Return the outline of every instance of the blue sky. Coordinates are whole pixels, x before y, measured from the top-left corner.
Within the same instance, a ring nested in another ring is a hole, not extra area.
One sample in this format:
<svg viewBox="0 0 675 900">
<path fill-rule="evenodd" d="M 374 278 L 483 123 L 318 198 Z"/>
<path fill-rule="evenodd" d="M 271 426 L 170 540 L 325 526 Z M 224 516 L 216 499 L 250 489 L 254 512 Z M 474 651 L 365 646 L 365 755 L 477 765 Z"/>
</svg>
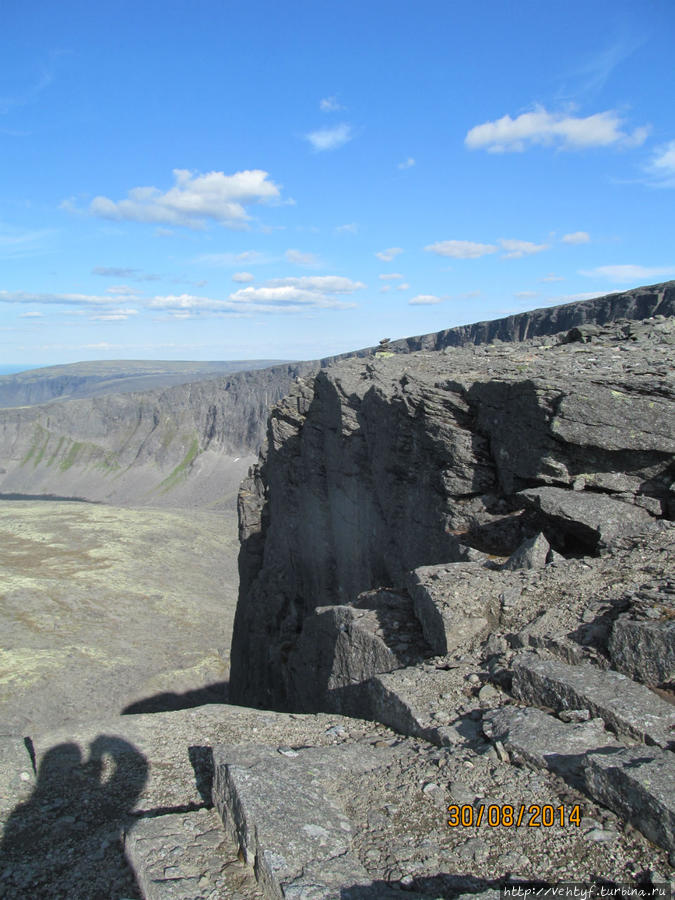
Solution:
<svg viewBox="0 0 675 900">
<path fill-rule="evenodd" d="M 535 0 L 457 2 L 316 0 L 226 2 L 213 0 L 5 2 L 0 5 L 0 364 L 56 364 L 88 359 L 187 359 L 312 358 L 513 312 L 675 278 L 674 204 L 675 198 L 675 7 L 670 0 Z"/>
</svg>

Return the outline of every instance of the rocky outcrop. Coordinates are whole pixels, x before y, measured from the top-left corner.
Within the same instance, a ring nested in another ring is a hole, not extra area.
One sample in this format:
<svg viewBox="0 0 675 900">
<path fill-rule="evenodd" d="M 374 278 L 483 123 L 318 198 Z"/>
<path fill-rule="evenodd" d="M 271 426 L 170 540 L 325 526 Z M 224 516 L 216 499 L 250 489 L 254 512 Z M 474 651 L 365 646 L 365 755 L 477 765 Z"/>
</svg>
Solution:
<svg viewBox="0 0 675 900">
<path fill-rule="evenodd" d="M 604 809 L 578 834 L 615 854 L 629 834 L 628 823 L 641 832 L 662 868 L 672 852 L 673 712 L 672 676 L 675 536 L 673 490 L 675 439 L 675 317 L 657 316 L 643 322 L 578 325 L 564 333 L 511 344 L 500 343 L 343 362 L 298 383 L 270 416 L 265 449 L 240 489 L 240 592 L 233 637 L 230 695 L 235 702 L 287 710 L 331 711 L 364 717 L 431 744 L 473 769 L 485 753 L 503 772 L 506 800 L 496 798 L 488 780 L 478 796 L 459 782 L 450 791 L 465 816 L 502 815 L 504 801 L 517 817 L 542 815 L 542 808 L 516 787 L 523 769 L 560 793 L 556 810 L 570 813 L 569 796 L 582 797 Z M 561 843 L 558 871 L 581 881 L 590 877 L 582 858 Z M 465 848 L 478 872 L 486 872 L 492 836 Z M 528 877 L 551 878 L 517 854 L 497 864 Z M 578 825 L 577 818 L 557 824 L 556 835 Z M 419 891 L 422 879 L 413 878 L 408 886 Z"/>
<path fill-rule="evenodd" d="M 658 519 L 672 517 L 675 429 L 672 356 L 675 320 L 663 318 L 636 325 L 607 327 L 589 343 L 555 338 L 406 355 L 370 361 L 348 360 L 297 384 L 269 418 L 267 447 L 240 491 L 240 594 L 233 644 L 232 689 L 237 700 L 283 707 L 296 703 L 285 676 L 286 664 L 316 608 L 355 602 L 362 592 L 378 587 L 409 586 L 428 641 L 433 617 L 447 621 L 446 634 L 464 611 L 462 628 L 475 621 L 475 635 L 520 601 L 518 584 L 481 572 L 480 555 L 510 556 L 525 539 L 542 532 L 557 558 L 602 553 L 614 540 L 649 529 Z M 407 574 L 424 566 L 449 565 L 447 576 L 456 600 L 425 599 Z M 452 649 L 439 631 L 435 653 Z M 459 576 L 469 578 L 473 566 L 479 573 L 462 589 Z M 455 645 L 471 638 L 456 632 Z M 475 578 L 486 582 L 478 593 Z"/>
</svg>

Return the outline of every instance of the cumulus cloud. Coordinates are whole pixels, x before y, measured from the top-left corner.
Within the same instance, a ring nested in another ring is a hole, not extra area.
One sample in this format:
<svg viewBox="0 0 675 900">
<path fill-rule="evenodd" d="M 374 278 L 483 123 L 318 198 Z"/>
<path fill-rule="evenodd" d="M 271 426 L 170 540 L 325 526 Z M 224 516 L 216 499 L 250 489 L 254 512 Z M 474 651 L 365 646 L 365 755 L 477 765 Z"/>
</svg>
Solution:
<svg viewBox="0 0 675 900">
<path fill-rule="evenodd" d="M 416 162 L 414 158 L 408 157 L 406 160 L 398 164 L 398 169 L 403 170 L 410 168 L 415 166 Z"/>
<path fill-rule="evenodd" d="M 189 294 L 158 296 L 150 300 L 148 305 L 151 309 L 167 311 L 175 315 L 189 316 L 210 315 L 236 316 L 275 313 L 305 313 L 309 311 L 326 309 L 343 310 L 355 307 L 355 303 L 345 298 L 366 286 L 362 283 L 340 276 L 309 276 L 296 278 L 273 279 L 260 286 L 249 286 L 233 291 L 226 300 L 197 296 Z"/>
<path fill-rule="evenodd" d="M 402 279 L 404 276 L 400 273 L 387 273 L 383 274 L 378 274 L 378 278 L 382 280 L 393 280 Z"/>
<path fill-rule="evenodd" d="M 307 252 L 302 252 L 296 249 L 288 249 L 284 255 L 287 261 L 302 266 L 315 266 L 320 264 L 320 260 L 315 254 Z"/>
<path fill-rule="evenodd" d="M 605 278 L 615 283 L 627 283 L 645 281 L 651 279 L 675 274 L 675 266 L 657 267 L 648 267 L 630 264 L 616 265 L 601 266 L 591 270 L 582 270 L 580 274 L 590 277 L 598 277 Z"/>
<path fill-rule="evenodd" d="M 305 138 L 311 145 L 315 152 L 319 152 L 336 149 L 344 145 L 353 138 L 352 126 L 346 123 L 342 123 L 331 128 L 322 129 L 306 134 Z"/>
<path fill-rule="evenodd" d="M 399 247 L 392 247 L 385 250 L 375 253 L 375 256 L 382 261 L 386 262 L 390 262 L 394 260 L 396 256 L 397 256 L 403 252 L 403 249 Z"/>
<path fill-rule="evenodd" d="M 609 110 L 584 117 L 561 113 L 552 113 L 538 106 L 533 110 L 513 118 L 509 115 L 475 126 L 469 130 L 465 138 L 465 143 L 469 149 L 485 149 L 489 152 L 521 152 L 532 146 L 555 146 L 567 150 L 582 150 L 587 148 L 613 146 L 633 147 L 643 144 L 650 130 L 646 126 L 639 127 L 630 132 L 624 130 L 624 123 L 615 110 Z"/>
<path fill-rule="evenodd" d="M 90 205 L 90 213 L 106 219 L 186 226 L 192 228 L 203 228 L 209 219 L 230 227 L 244 227 L 250 218 L 245 208 L 248 204 L 277 200 L 280 196 L 280 188 L 268 178 L 268 172 L 261 170 L 244 170 L 228 175 L 220 171 L 198 174 L 182 169 L 173 169 L 175 185 L 165 193 L 155 187 L 137 187 L 129 191 L 127 198 L 116 202 L 104 196 L 95 196 Z"/>
<path fill-rule="evenodd" d="M 348 223 L 336 227 L 335 229 L 336 233 L 342 233 L 357 234 L 359 227 L 357 223 Z"/>
<path fill-rule="evenodd" d="M 582 231 L 578 231 L 573 233 L 565 234 L 561 239 L 563 243 L 576 245 L 577 244 L 590 243 L 590 235 L 586 232 Z"/>
<path fill-rule="evenodd" d="M 534 254 L 549 249 L 550 245 L 546 244 L 537 244 L 527 241 L 512 239 L 499 239 L 499 243 L 506 252 L 501 256 L 507 259 L 516 258 L 520 258 L 524 256 Z"/>
<path fill-rule="evenodd" d="M 334 95 L 329 97 L 321 98 L 319 105 L 322 112 L 333 112 L 342 110 L 346 107 L 342 106 Z"/>
<path fill-rule="evenodd" d="M 255 276 L 253 274 L 246 272 L 235 272 L 232 276 L 232 280 L 239 283 L 245 283 L 250 282 L 255 280 Z"/>
<path fill-rule="evenodd" d="M 654 177 L 654 182 L 657 186 L 664 187 L 675 187 L 675 140 L 668 143 L 657 148 L 652 157 L 647 167 L 647 171 Z"/>
<path fill-rule="evenodd" d="M 410 284 L 404 282 L 404 283 L 399 284 L 395 287 L 399 290 L 404 291 L 410 289 Z"/>
<path fill-rule="evenodd" d="M 471 259 L 476 258 L 496 252 L 498 248 L 494 245 L 461 240 L 446 240 L 429 245 L 425 247 L 425 251 L 431 252 L 442 256 L 460 259 Z"/>
<path fill-rule="evenodd" d="M 418 294 L 409 301 L 409 305 L 434 305 L 442 302 L 443 298 L 434 295 L 426 294 Z"/>
</svg>

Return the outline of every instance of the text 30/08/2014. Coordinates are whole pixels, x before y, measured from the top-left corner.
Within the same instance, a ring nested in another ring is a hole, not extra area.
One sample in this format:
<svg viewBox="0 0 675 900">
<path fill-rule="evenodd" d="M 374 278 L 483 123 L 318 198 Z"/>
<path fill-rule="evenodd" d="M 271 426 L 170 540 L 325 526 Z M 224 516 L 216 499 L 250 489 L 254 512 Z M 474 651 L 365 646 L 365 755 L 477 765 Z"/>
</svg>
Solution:
<svg viewBox="0 0 675 900">
<path fill-rule="evenodd" d="M 511 805 L 489 805 L 481 804 L 476 807 L 469 805 L 452 805 L 448 807 L 448 825 L 453 828 L 458 827 L 478 827 L 484 824 L 494 827 L 559 827 L 572 826 L 579 827 L 581 823 L 581 809 L 579 805 L 566 808 L 562 805 L 558 806 L 533 804 L 528 807 L 523 805 L 518 808 Z"/>
</svg>

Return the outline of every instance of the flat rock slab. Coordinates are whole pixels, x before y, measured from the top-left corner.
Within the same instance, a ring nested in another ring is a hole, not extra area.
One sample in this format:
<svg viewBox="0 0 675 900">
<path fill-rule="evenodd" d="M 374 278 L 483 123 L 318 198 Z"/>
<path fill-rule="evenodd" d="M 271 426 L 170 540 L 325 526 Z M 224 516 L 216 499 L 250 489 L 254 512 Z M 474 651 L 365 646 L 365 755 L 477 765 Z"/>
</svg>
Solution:
<svg viewBox="0 0 675 900">
<path fill-rule="evenodd" d="M 375 676 L 367 684 L 372 714 L 376 720 L 402 734 L 419 737 L 439 746 L 452 746 L 474 738 L 478 732 L 476 723 L 458 722 L 457 706 L 467 699 L 462 690 L 467 672 L 474 668 L 468 664 L 451 669 L 411 667 Z"/>
<path fill-rule="evenodd" d="M 570 665 L 557 660 L 542 658 L 526 652 L 513 660 L 513 691 L 516 696 L 532 705 L 551 707 L 557 711 L 568 709 L 588 709 L 591 716 L 600 718 L 620 736 L 667 748 L 674 742 L 675 708 L 644 686 L 613 670 L 601 670 L 588 664 Z"/>
<path fill-rule="evenodd" d="M 330 780 L 347 779 L 352 774 L 375 768 L 383 762 L 383 752 L 368 747 L 345 745 L 334 749 L 308 748 L 295 750 L 288 748 L 220 746 L 214 749 L 214 800 L 229 834 L 240 846 L 246 861 L 253 866 L 267 897 L 306 900 L 338 900 L 349 895 L 349 889 L 367 888 L 372 881 L 352 849 L 352 830 L 347 814 L 330 795 Z M 382 886 L 382 896 L 392 896 L 393 892 Z"/>
<path fill-rule="evenodd" d="M 608 756 L 595 754 L 589 756 L 585 763 L 585 777 L 589 792 L 598 801 L 629 821 L 647 837 L 661 847 L 672 852 L 675 848 L 675 758 L 672 753 L 655 748 L 630 748 Z"/>
<path fill-rule="evenodd" d="M 500 597 L 509 584 L 507 575 L 486 569 L 480 562 L 459 562 L 446 565 L 424 566 L 416 569 L 408 576 L 407 587 L 413 599 L 415 613 L 422 627 L 423 634 L 434 654 L 444 655 L 460 648 L 465 649 L 475 640 L 486 634 L 500 607 Z"/>
<path fill-rule="evenodd" d="M 215 810 L 203 810 L 159 816 L 139 820 L 126 835 L 125 850 L 146 900 L 218 900 L 225 897 L 235 900 L 262 900 L 264 895 L 251 868 L 237 858 L 238 849 L 224 831 L 219 815 Z"/>
<path fill-rule="evenodd" d="M 617 750 L 623 748 L 605 729 L 602 720 L 595 719 L 579 724 L 566 724 L 538 709 L 506 707 L 486 713 L 483 719 L 483 731 L 490 739 L 501 742 L 508 751 L 522 758 L 536 768 L 551 770 L 565 777 L 578 779 L 582 772 L 584 758 L 589 752 Z"/>
<path fill-rule="evenodd" d="M 637 533 L 646 527 L 654 519 L 646 510 L 611 498 L 603 494 L 587 491 L 577 491 L 554 487 L 541 487 L 520 491 L 517 495 L 525 505 L 539 512 L 565 533 L 570 534 L 593 548 L 603 549 L 618 536 Z"/>
</svg>

